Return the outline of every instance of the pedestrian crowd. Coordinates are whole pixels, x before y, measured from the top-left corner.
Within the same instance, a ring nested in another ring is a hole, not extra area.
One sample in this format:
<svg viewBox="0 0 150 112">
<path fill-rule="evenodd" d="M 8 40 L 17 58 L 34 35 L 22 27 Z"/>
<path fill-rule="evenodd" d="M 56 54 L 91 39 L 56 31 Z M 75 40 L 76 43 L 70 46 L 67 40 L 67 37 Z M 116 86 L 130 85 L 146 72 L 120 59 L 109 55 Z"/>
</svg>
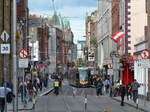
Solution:
<svg viewBox="0 0 150 112">
<path fill-rule="evenodd" d="M 103 78 L 99 76 L 93 75 L 91 78 L 91 82 L 92 84 L 96 89 L 97 96 L 105 94 L 108 94 L 109 92 L 110 85 L 110 81 L 109 78 Z"/>
<path fill-rule="evenodd" d="M 117 81 L 114 85 L 114 91 L 112 93 L 114 94 L 110 95 L 116 97 L 117 96 L 121 96 L 121 106 L 124 106 L 124 100 L 125 96 L 127 96 L 127 100 L 133 100 L 134 102 L 134 103 L 138 104 L 138 89 L 140 86 L 140 85 L 136 80 L 135 78 L 133 82 L 126 85 L 122 84 L 124 83 L 119 83 L 119 81 Z"/>
<path fill-rule="evenodd" d="M 32 77 L 26 76 L 25 77 L 24 81 L 21 81 L 18 86 L 19 86 L 18 92 L 21 96 L 21 102 L 27 104 L 25 103 L 32 101 L 30 102 L 34 102 L 35 100 L 35 98 L 38 93 L 38 92 L 42 91 L 43 88 L 47 88 L 48 86 L 49 74 L 44 74 L 46 75 L 36 75 L 31 78 Z"/>
<path fill-rule="evenodd" d="M 124 85 L 122 81 L 119 81 L 121 80 L 114 82 L 116 83 L 112 83 L 109 78 L 105 78 L 98 76 L 94 75 L 91 79 L 92 86 L 93 84 L 96 89 L 97 96 L 102 95 L 108 94 L 112 97 L 122 96 L 121 97 L 121 106 L 124 106 L 124 100 L 125 96 L 127 96 L 127 100 L 133 100 L 134 102 L 134 103 L 138 104 L 138 89 L 140 86 L 140 85 L 136 80 L 135 78 L 133 82 L 128 84 L 129 85 Z"/>
<path fill-rule="evenodd" d="M 53 83 L 54 88 L 60 88 L 62 84 L 63 76 L 63 74 L 61 73 L 53 73 L 51 74 L 38 74 L 31 76 L 27 74 L 25 76 L 23 80 L 19 81 L 18 86 L 18 94 L 20 97 L 20 101 L 21 99 L 22 105 L 23 103 L 25 107 L 28 102 L 33 102 L 34 105 L 35 103 L 35 99 L 38 93 L 42 91 L 44 88 L 48 88 L 49 80 L 50 79 L 55 79 L 54 83 L 55 83 L 54 85 Z M 2 87 L 0 87 L 0 108 L 1 112 L 4 112 L 5 108 L 6 100 L 5 102 L 5 98 L 7 101 L 7 103 L 11 103 L 13 99 L 14 96 L 12 91 L 12 87 L 8 86 L 10 84 L 7 84 L 7 87 L 4 87 L 4 83 Z M 58 82 L 57 84 L 55 82 L 57 81 Z"/>
</svg>

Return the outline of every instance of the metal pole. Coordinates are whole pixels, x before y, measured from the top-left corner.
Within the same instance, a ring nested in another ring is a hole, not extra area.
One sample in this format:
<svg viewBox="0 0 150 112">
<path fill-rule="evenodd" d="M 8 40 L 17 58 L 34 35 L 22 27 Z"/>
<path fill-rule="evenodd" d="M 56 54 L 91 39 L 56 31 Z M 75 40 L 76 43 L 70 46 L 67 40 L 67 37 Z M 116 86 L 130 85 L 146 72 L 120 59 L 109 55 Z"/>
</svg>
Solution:
<svg viewBox="0 0 150 112">
<path fill-rule="evenodd" d="M 144 83 L 145 81 L 144 90 L 145 96 L 144 107 L 146 107 L 146 98 L 147 100 L 146 95 L 147 97 L 146 88 L 146 75 L 147 77 L 146 72 L 146 68 L 144 68 Z"/>
<path fill-rule="evenodd" d="M 7 62 L 6 64 L 7 60 L 7 54 L 4 54 L 3 56 L 3 60 L 4 72 L 3 73 L 4 77 L 4 81 L 5 95 L 5 112 L 7 112 L 7 96 L 6 98 L 7 91 L 6 93 L 7 89 Z M 6 40 L 4 40 L 4 43 L 6 43 Z M 5 39 L 6 39 L 6 38 L 5 37 Z"/>
<path fill-rule="evenodd" d="M 32 47 L 31 60 L 32 64 L 31 75 L 31 79 L 33 83 L 33 74 L 32 74 L 34 66 L 34 36 L 32 34 L 32 39 L 31 44 L 32 42 Z"/>
<path fill-rule="evenodd" d="M 86 90 L 84 88 L 85 100 L 84 102 L 85 104 L 84 112 L 87 112 L 87 97 Z"/>
<path fill-rule="evenodd" d="M 3 76 L 4 80 L 3 84 L 5 91 L 4 90 L 5 94 L 5 112 L 7 112 L 7 100 L 6 95 L 7 81 L 7 55 L 5 54 L 3 54 Z M 5 29 L 5 24 L 6 26 L 5 21 L 5 4 L 4 0 L 3 1 L 3 32 Z M 4 42 L 2 43 L 6 44 L 6 36 L 5 34 Z"/>
<path fill-rule="evenodd" d="M 12 44 L 13 48 L 12 46 L 13 64 L 12 63 L 13 67 L 12 65 L 13 69 L 13 73 L 12 71 L 13 75 L 13 92 L 16 97 L 14 98 L 13 105 L 13 112 L 18 112 L 17 107 L 18 109 L 17 100 L 18 102 L 17 88 L 17 66 L 16 51 L 16 0 L 13 0 L 13 5 L 12 20 L 12 24 L 13 28 L 12 33 Z"/>
<path fill-rule="evenodd" d="M 25 86 L 24 81 L 25 83 L 25 78 L 24 67 L 22 70 L 23 81 L 22 85 L 23 83 L 23 101 L 24 107 L 26 107 L 26 103 L 25 90 Z"/>
<path fill-rule="evenodd" d="M 3 57 L 4 61 L 3 59 L 4 69 L 4 81 L 5 95 L 5 112 L 7 112 L 7 99 L 6 95 L 7 81 L 7 68 L 6 61 L 7 63 L 6 59 L 6 55 L 4 53 Z"/>
<path fill-rule="evenodd" d="M 149 40 L 150 36 L 150 0 L 146 0 L 147 6 L 147 19 L 148 29 L 147 33 L 148 31 L 146 38 L 148 40 L 148 44 L 147 42 L 148 46 L 148 50 L 150 50 L 150 38 Z M 148 85 L 148 101 L 150 98 L 150 87 Z M 148 79 L 150 79 L 150 68 L 148 68 Z M 148 83 L 149 85 L 149 80 Z"/>
</svg>

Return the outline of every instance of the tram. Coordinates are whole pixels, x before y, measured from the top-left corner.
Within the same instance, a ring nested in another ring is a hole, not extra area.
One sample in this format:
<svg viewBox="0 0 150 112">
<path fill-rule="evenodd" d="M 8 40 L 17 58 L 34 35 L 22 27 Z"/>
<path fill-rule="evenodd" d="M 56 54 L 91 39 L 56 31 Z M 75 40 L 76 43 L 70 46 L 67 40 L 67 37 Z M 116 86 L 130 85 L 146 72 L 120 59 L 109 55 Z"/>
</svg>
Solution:
<svg viewBox="0 0 150 112">
<path fill-rule="evenodd" d="M 80 67 L 78 68 L 73 68 L 69 70 L 68 76 L 69 80 L 69 84 L 72 86 L 79 87 L 90 87 L 91 86 L 90 75 L 90 69 L 87 67 Z"/>
</svg>

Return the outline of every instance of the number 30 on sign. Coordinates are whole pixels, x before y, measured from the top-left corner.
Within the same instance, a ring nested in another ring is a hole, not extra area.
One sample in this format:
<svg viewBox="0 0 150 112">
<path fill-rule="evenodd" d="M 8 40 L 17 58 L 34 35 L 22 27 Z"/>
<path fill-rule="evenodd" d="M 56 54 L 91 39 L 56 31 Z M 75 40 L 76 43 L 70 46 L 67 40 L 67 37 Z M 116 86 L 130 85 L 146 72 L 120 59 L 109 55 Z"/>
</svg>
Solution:
<svg viewBox="0 0 150 112">
<path fill-rule="evenodd" d="M 1 54 L 10 54 L 10 44 L 1 44 Z"/>
</svg>

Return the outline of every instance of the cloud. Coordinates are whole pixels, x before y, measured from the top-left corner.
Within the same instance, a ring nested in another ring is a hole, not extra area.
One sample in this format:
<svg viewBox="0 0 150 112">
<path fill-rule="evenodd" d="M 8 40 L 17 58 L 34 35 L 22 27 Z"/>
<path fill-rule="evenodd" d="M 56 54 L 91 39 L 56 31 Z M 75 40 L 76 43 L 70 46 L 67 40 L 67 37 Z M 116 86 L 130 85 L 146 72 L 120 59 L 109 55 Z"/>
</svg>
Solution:
<svg viewBox="0 0 150 112">
<path fill-rule="evenodd" d="M 77 40 L 84 40 L 85 30 L 85 19 L 87 11 L 88 13 L 92 13 L 90 12 L 95 11 L 97 7 L 96 5 L 96 1 L 94 0 L 55 0 L 56 7 L 57 13 L 59 13 L 63 16 L 67 18 L 70 22 L 72 31 L 73 31 L 74 35 L 74 41 L 76 44 Z M 54 13 L 54 10 L 52 8 L 52 1 L 50 0 L 29 0 L 30 13 L 40 15 L 51 17 Z"/>
<path fill-rule="evenodd" d="M 63 16 L 69 19 L 75 18 L 78 19 L 85 19 L 86 15 L 86 13 L 90 13 L 95 10 L 97 9 L 94 7 L 88 8 L 90 7 L 65 7 L 56 11 L 58 12 L 56 13 L 59 13 Z M 38 9 L 34 10 L 30 10 L 30 13 L 34 13 L 40 15 L 51 16 L 55 13 L 54 12 L 53 10 L 41 10 Z"/>
<path fill-rule="evenodd" d="M 80 20 L 72 19 L 70 23 L 71 23 L 71 28 L 73 32 L 74 36 L 74 41 L 76 44 L 78 40 L 85 40 L 85 38 L 83 37 L 85 34 L 85 21 L 84 20 Z"/>
<path fill-rule="evenodd" d="M 97 2 L 96 1 L 98 0 L 54 0 L 55 2 L 54 1 L 56 9 L 61 9 L 65 7 L 95 7 Z M 29 0 L 29 10 L 30 8 L 33 12 L 33 10 L 37 10 L 37 8 L 41 10 L 46 10 L 50 9 L 48 10 L 53 10 L 52 0 Z"/>
</svg>

